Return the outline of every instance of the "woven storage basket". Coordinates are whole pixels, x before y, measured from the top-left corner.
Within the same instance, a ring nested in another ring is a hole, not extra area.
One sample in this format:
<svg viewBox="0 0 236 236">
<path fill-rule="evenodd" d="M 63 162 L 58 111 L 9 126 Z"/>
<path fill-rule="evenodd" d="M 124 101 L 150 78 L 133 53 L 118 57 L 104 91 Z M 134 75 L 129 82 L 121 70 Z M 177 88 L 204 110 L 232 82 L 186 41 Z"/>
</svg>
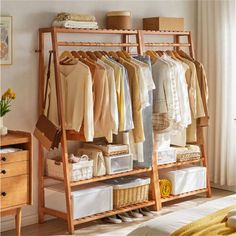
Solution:
<svg viewBox="0 0 236 236">
<path fill-rule="evenodd" d="M 134 178 L 131 177 L 127 178 L 122 178 L 114 180 L 110 180 L 105 183 L 110 183 L 113 187 L 113 206 L 114 208 L 118 208 L 126 206 L 132 204 L 141 203 L 139 202 L 147 201 L 148 199 L 149 192 L 150 178 Z"/>
<path fill-rule="evenodd" d="M 86 148 L 95 148 L 101 150 L 105 156 L 111 156 L 123 154 L 128 154 L 129 152 L 129 146 L 126 144 L 108 144 L 90 143 L 83 143 L 83 147 Z"/>
<path fill-rule="evenodd" d="M 196 152 L 188 150 L 184 151 L 180 152 L 182 153 L 177 153 L 176 158 L 178 163 L 179 162 L 188 161 L 195 160 L 199 160 L 201 158 L 201 154 L 200 152 Z"/>
<path fill-rule="evenodd" d="M 77 181 L 87 179 L 89 179 L 93 177 L 93 160 L 84 160 L 86 161 L 81 161 L 77 163 L 69 163 L 70 182 L 71 181 Z M 55 160 L 51 159 L 46 159 L 46 165 L 47 175 L 53 177 L 55 177 L 59 179 L 64 179 L 63 167 L 63 163 L 60 161 Z"/>
</svg>

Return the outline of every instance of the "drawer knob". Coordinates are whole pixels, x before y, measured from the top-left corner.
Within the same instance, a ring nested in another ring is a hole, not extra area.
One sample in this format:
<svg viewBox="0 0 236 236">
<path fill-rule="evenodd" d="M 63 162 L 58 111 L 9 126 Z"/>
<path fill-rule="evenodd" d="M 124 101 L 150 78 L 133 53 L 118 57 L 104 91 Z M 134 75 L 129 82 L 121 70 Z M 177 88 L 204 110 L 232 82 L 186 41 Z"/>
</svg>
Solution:
<svg viewBox="0 0 236 236">
<path fill-rule="evenodd" d="M 2 157 L 1 159 L 2 161 L 6 161 L 6 157 Z"/>
<path fill-rule="evenodd" d="M 8 194 L 6 192 L 2 192 L 1 194 L 2 196 L 6 196 Z"/>
<path fill-rule="evenodd" d="M 6 170 L 1 170 L 2 175 L 3 174 L 6 174 Z"/>
</svg>

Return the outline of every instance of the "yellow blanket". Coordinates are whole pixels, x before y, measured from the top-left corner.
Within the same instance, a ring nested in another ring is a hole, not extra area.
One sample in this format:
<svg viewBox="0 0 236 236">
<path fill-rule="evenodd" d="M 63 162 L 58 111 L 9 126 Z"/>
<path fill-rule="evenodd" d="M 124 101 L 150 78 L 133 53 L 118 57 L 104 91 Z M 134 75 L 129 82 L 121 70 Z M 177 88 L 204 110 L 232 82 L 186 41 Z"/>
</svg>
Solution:
<svg viewBox="0 0 236 236">
<path fill-rule="evenodd" d="M 231 206 L 223 209 L 206 216 L 189 224 L 184 226 L 173 233 L 172 232 L 171 236 L 210 236 L 225 235 L 236 236 L 236 230 L 232 228 L 228 227 L 226 222 L 227 220 L 227 213 L 231 210 L 236 208 L 236 204 Z"/>
<path fill-rule="evenodd" d="M 167 179 L 161 179 L 160 182 L 160 189 L 161 197 L 164 198 L 169 197 L 171 193 L 172 189 L 172 185 L 170 181 Z"/>
</svg>

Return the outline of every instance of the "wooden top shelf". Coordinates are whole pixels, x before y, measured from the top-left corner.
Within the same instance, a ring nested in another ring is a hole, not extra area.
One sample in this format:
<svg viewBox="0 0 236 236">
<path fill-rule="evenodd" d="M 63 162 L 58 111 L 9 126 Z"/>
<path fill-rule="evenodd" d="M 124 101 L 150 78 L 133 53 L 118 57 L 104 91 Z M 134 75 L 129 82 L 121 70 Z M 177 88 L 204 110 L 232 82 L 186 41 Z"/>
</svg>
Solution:
<svg viewBox="0 0 236 236">
<path fill-rule="evenodd" d="M 126 30 L 106 29 L 85 29 L 73 28 L 53 27 L 49 27 L 47 28 L 40 28 L 39 31 L 43 33 L 49 33 L 55 31 L 53 32 L 62 33 L 80 33 L 104 34 L 123 34 L 134 35 L 138 33 L 140 31 L 145 35 L 176 35 L 183 36 L 190 35 L 191 32 L 189 31 L 164 31 L 144 30 Z"/>
<path fill-rule="evenodd" d="M 137 34 L 137 30 L 122 30 L 104 29 L 86 29 L 72 28 L 54 27 L 50 27 L 46 28 L 40 28 L 39 31 L 44 33 L 48 33 L 53 31 L 59 33 L 85 33 L 104 34 L 126 34 L 133 35 Z"/>
<path fill-rule="evenodd" d="M 0 145 L 1 147 L 4 146 L 19 144 L 26 143 L 30 142 L 31 134 L 26 132 L 21 131 L 17 131 L 9 130 L 7 135 L 3 136 L 0 136 Z"/>
</svg>

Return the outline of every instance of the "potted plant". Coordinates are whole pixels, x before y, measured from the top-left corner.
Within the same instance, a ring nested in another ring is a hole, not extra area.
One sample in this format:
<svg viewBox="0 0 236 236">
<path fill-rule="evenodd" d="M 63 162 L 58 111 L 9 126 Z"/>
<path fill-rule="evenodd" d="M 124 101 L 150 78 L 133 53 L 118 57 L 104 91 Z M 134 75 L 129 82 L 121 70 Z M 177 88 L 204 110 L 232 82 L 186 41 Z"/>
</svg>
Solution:
<svg viewBox="0 0 236 236">
<path fill-rule="evenodd" d="M 6 135 L 8 131 L 7 129 L 8 128 L 3 125 L 3 118 L 9 111 L 10 113 L 10 107 L 12 100 L 14 100 L 16 98 L 16 94 L 14 93 L 12 89 L 8 88 L 2 96 L 0 102 L 0 135 Z"/>
</svg>

